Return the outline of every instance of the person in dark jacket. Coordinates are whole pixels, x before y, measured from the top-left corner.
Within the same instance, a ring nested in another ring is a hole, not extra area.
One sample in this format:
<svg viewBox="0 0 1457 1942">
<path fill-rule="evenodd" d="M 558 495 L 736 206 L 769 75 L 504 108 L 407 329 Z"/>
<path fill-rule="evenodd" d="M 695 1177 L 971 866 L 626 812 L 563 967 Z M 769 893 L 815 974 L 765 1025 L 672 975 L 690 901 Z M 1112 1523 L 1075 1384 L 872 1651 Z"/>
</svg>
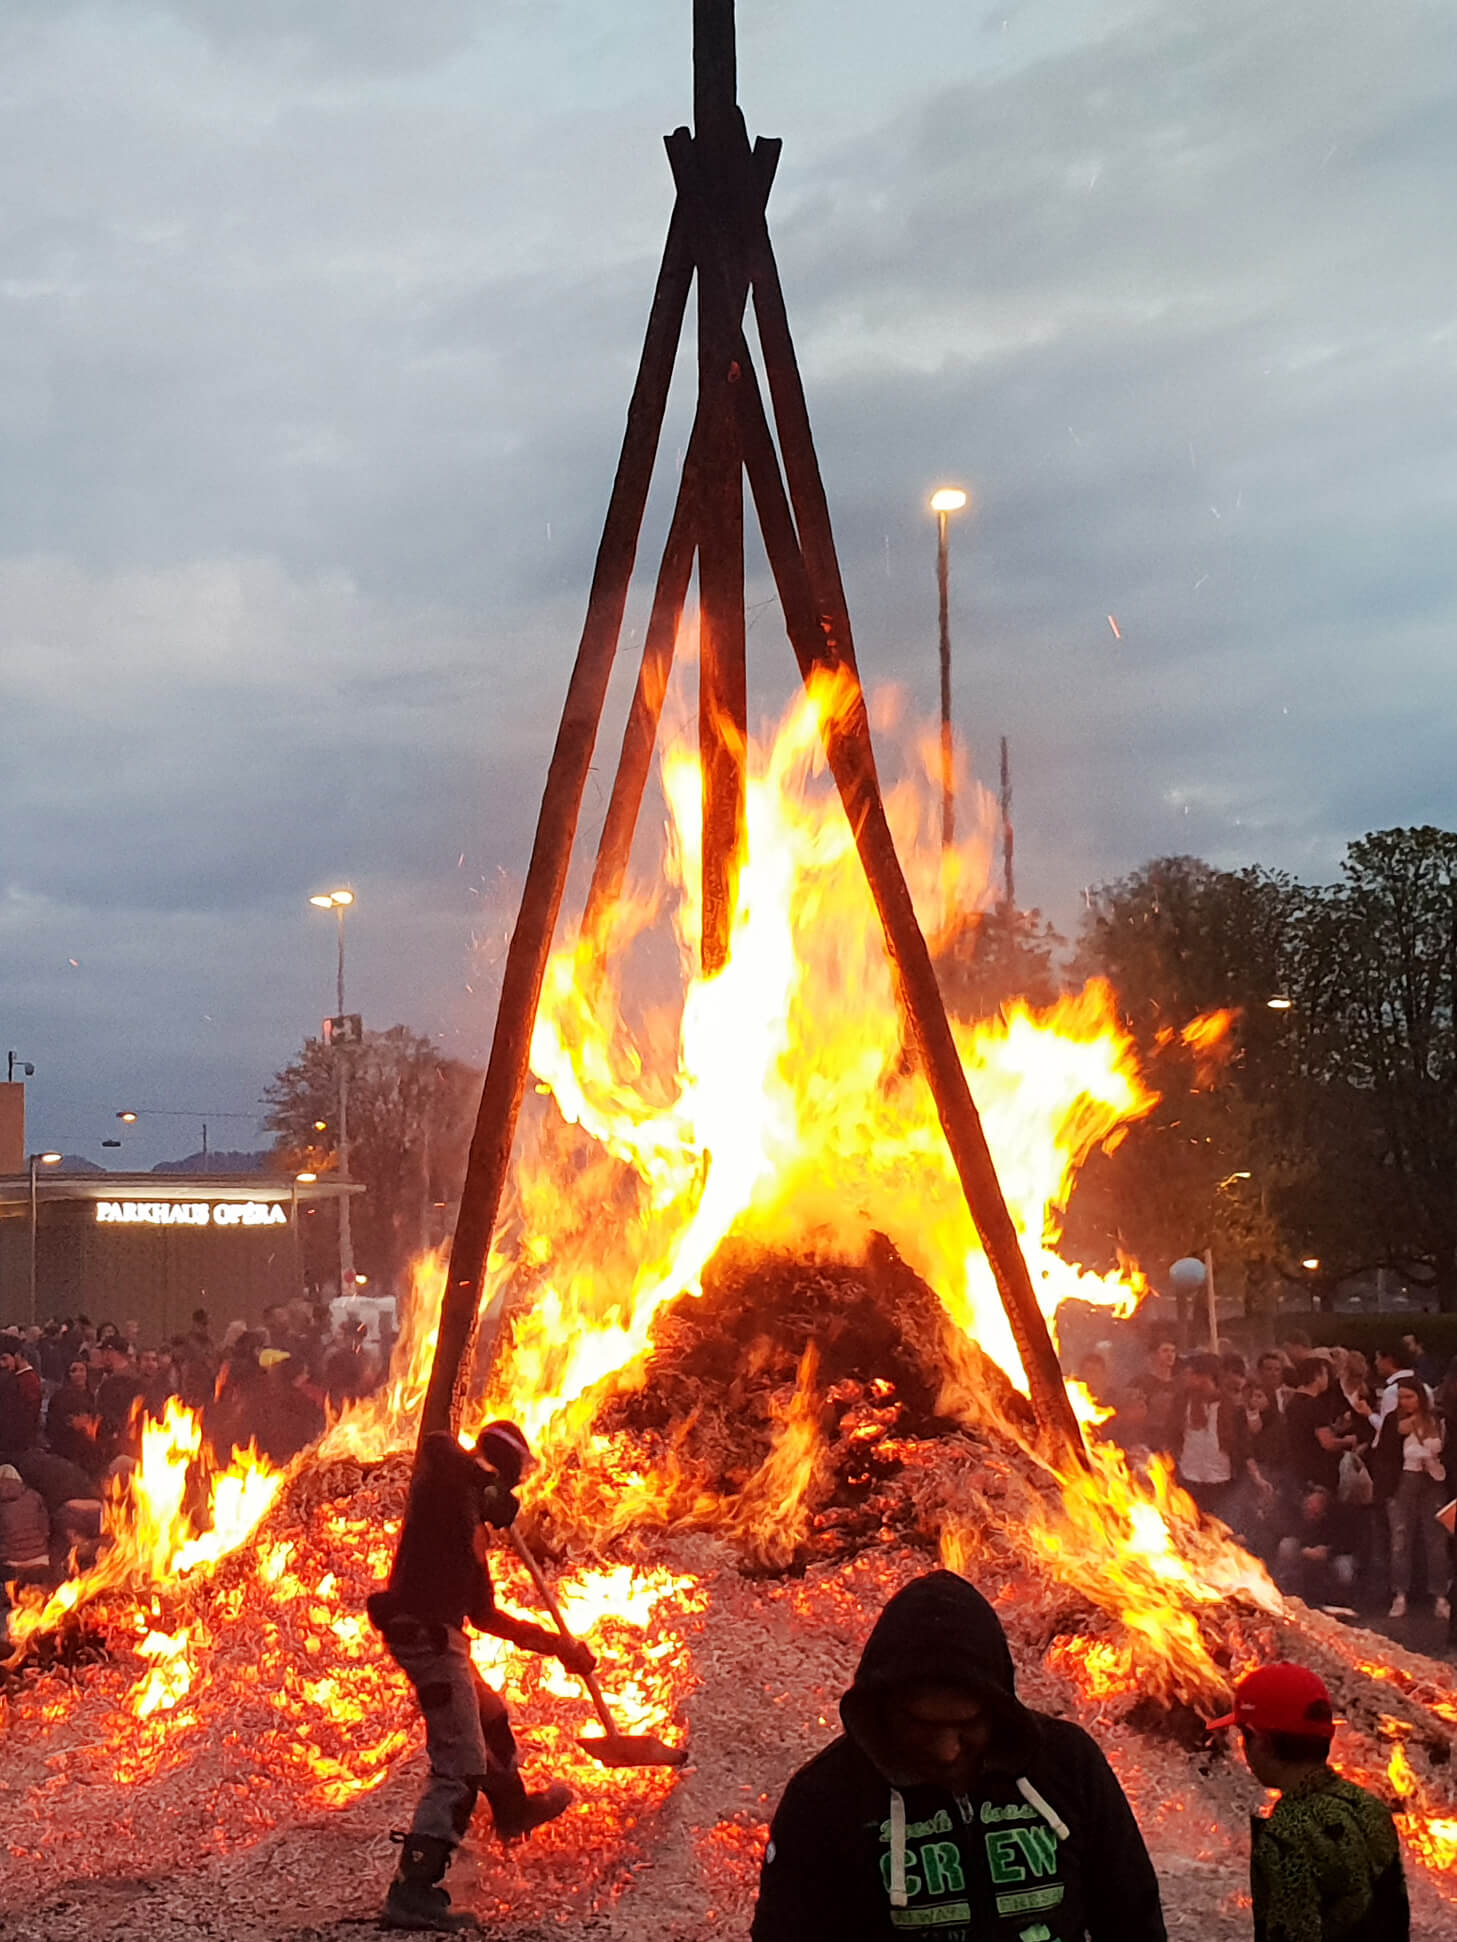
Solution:
<svg viewBox="0 0 1457 1942">
<path fill-rule="evenodd" d="M 1211 1723 L 1211 1731 L 1237 1725 L 1251 1772 L 1260 1784 L 1281 1794 L 1271 1813 L 1251 1817 L 1251 1885 L 1255 1942 L 1410 1942 L 1410 1914 L 1398 1840 L 1390 1810 L 1373 1794 L 1336 1774 L 1327 1764 L 1334 1730 L 1332 1702 L 1324 1682 L 1308 1668 L 1284 1662 L 1261 1667 L 1239 1682 L 1233 1712 Z"/>
<path fill-rule="evenodd" d="M 1166 1942 L 1158 1882 L 1131 1809 L 1103 1754 L 1081 1727 L 1026 1708 L 1016 1697 L 1012 1659 L 999 1620 L 989 1603 L 963 1578 L 942 1570 L 911 1582 L 883 1609 L 840 1708 L 845 1733 L 791 1779 L 772 1821 L 752 1929 L 754 1942 L 882 1942 L 914 1932 L 959 1942 Z"/>
<path fill-rule="evenodd" d="M 38 1439 L 44 1392 L 41 1377 L 32 1364 L 26 1344 L 17 1335 L 2 1335 L 0 1339 L 0 1453 L 10 1456 L 34 1447 Z"/>
<path fill-rule="evenodd" d="M 478 1795 L 484 1793 L 501 1839 L 518 1839 L 566 1810 L 572 1793 L 560 1783 L 530 1795 L 524 1786 L 505 1704 L 481 1679 L 472 1662 L 464 1626 L 558 1660 L 579 1677 L 595 1668 L 595 1657 L 587 1646 L 497 1610 L 484 1556 L 490 1527 L 509 1528 L 519 1508 L 515 1492 L 532 1459 L 525 1438 L 515 1425 L 497 1421 L 483 1430 L 473 1451 L 464 1450 L 447 1434 L 430 1435 L 422 1442 L 388 1585 L 367 1600 L 368 1614 L 395 1661 L 411 1682 L 424 1719 L 430 1776 L 402 1845 L 400 1868 L 389 1890 L 381 1925 L 421 1931 L 476 1927 L 474 1916 L 453 1911 L 441 1880 L 470 1823 Z"/>
</svg>

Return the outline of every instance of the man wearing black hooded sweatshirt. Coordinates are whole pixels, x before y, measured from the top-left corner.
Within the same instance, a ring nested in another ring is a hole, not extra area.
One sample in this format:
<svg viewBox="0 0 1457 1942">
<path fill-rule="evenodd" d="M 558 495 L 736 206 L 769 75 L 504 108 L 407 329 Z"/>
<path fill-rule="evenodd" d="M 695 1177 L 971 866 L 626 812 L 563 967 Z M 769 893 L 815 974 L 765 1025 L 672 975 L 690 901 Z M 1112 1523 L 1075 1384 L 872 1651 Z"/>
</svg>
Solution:
<svg viewBox="0 0 1457 1942">
<path fill-rule="evenodd" d="M 1015 1696 L 1012 1658 L 995 1611 L 971 1584 L 941 1570 L 910 1583 L 882 1611 L 840 1710 L 846 1733 L 791 1779 L 773 1820 L 752 1932 L 753 1942 L 881 1942 L 912 1935 L 963 1942 L 1167 1942 L 1157 1879 L 1128 1802 L 1101 1752 L 1081 1727 L 1025 1708 Z"/>
<path fill-rule="evenodd" d="M 412 1685 L 423 1716 L 430 1775 L 408 1832 L 399 1836 L 403 1854 L 381 1918 L 381 1927 L 436 1932 L 477 1928 L 475 1916 L 453 1909 L 441 1879 L 469 1827 L 479 1793 L 486 1796 L 500 1838 L 515 1840 L 566 1811 L 573 1795 L 561 1782 L 528 1794 L 518 1768 L 516 1745 L 504 1703 L 476 1673 L 464 1627 L 508 1641 L 524 1650 L 554 1656 L 580 1677 L 597 1664 L 589 1647 L 497 1609 L 485 1557 L 490 1528 L 509 1528 L 519 1508 L 515 1492 L 532 1460 L 524 1435 L 514 1423 L 494 1422 L 483 1430 L 471 1452 L 443 1433 L 423 1439 L 388 1584 L 367 1599 L 367 1611 L 389 1652 Z"/>
</svg>

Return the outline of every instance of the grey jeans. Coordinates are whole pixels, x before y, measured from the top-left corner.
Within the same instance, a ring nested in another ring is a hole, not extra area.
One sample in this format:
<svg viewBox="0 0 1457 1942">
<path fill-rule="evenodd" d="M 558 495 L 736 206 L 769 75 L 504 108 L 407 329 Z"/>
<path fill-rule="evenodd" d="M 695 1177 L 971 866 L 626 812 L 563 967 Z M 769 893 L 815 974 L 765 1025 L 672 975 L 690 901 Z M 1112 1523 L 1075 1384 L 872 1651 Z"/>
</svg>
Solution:
<svg viewBox="0 0 1457 1942">
<path fill-rule="evenodd" d="M 1390 1556 L 1392 1592 L 1406 1593 L 1411 1591 L 1413 1549 L 1420 1543 L 1425 1549 L 1428 1593 L 1435 1596 L 1445 1595 L 1450 1574 L 1447 1553 L 1447 1534 L 1434 1515 L 1448 1499 L 1448 1489 L 1423 1471 L 1403 1471 L 1396 1492 L 1386 1501 L 1391 1540 Z"/>
<path fill-rule="evenodd" d="M 444 1840 L 455 1846 L 465 1839 L 478 1794 L 484 1792 L 498 1826 L 518 1813 L 526 1793 L 517 1767 L 517 1751 L 504 1701 L 482 1681 L 472 1662 L 465 1633 L 453 1627 L 426 1623 L 402 1614 L 381 1631 L 385 1646 L 412 1684 L 424 1720 L 430 1775 L 409 1829 L 413 1835 Z"/>
</svg>

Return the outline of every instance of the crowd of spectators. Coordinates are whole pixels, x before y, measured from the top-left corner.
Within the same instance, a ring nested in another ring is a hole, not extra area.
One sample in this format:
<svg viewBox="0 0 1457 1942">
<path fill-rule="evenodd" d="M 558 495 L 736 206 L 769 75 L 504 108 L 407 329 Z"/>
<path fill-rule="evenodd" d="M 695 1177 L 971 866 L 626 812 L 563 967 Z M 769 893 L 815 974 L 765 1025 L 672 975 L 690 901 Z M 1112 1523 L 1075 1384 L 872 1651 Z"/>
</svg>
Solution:
<svg viewBox="0 0 1457 1942">
<path fill-rule="evenodd" d="M 0 1331 L 0 1588 L 7 1582 L 54 1583 L 93 1555 L 102 1535 L 103 1505 L 109 1485 L 136 1465 L 146 1422 L 162 1419 L 174 1397 L 198 1413 L 211 1457 L 221 1467 L 249 1446 L 279 1468 L 322 1433 L 328 1414 L 376 1388 L 387 1368 L 391 1343 L 387 1331 L 371 1342 L 367 1325 L 350 1312 L 300 1300 L 270 1307 L 258 1330 L 234 1321 L 215 1342 L 206 1310 L 195 1310 L 189 1330 L 150 1346 L 136 1321 L 94 1323 L 86 1316 Z"/>
<path fill-rule="evenodd" d="M 1414 1333 L 1377 1351 L 1373 1365 L 1356 1349 L 1313 1347 L 1306 1333 L 1296 1331 L 1251 1359 L 1234 1352 L 1180 1355 L 1173 1340 L 1158 1336 L 1149 1346 L 1141 1369 L 1122 1383 L 1110 1383 L 1102 1357 L 1092 1357 L 1086 1380 L 1096 1399 L 1115 1409 L 1101 1433 L 1139 1462 L 1162 1452 L 1203 1514 L 1220 1520 L 1266 1562 L 1282 1589 L 1330 1611 L 1350 1613 L 1362 1604 L 1385 1603 L 1392 1619 L 1405 1618 L 1410 1600 L 1425 1595 L 1438 1618 L 1451 1621 L 1453 1562 L 1451 1502 L 1457 1495 L 1457 1357 L 1445 1367 Z"/>
</svg>

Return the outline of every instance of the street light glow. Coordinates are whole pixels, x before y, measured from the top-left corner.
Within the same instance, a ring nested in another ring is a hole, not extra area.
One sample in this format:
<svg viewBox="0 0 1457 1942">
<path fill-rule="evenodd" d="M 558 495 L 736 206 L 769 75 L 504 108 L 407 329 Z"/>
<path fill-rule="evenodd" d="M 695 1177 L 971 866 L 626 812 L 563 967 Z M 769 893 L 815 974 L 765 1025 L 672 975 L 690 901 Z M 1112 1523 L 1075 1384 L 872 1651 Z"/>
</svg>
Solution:
<svg viewBox="0 0 1457 1942">
<path fill-rule="evenodd" d="M 302 1171 L 295 1175 L 296 1181 L 301 1184 L 312 1184 L 317 1180 L 318 1176 L 316 1172 L 312 1171 Z"/>
<path fill-rule="evenodd" d="M 930 502 L 931 509 L 939 515 L 963 510 L 968 502 L 968 494 L 960 488 L 947 487 L 939 489 L 933 493 Z"/>
<path fill-rule="evenodd" d="M 332 898 L 325 895 L 312 895 L 309 900 L 311 905 L 324 909 L 332 908 Z"/>
<path fill-rule="evenodd" d="M 1290 997 L 1283 995 L 1276 995 L 1266 1000 L 1267 1008 L 1276 1011 L 1287 1011 L 1293 1009 L 1293 1001 Z"/>
<path fill-rule="evenodd" d="M 326 910 L 338 907 L 347 907 L 354 903 L 354 893 L 347 889 L 337 889 L 330 892 L 312 895 L 309 899 L 310 905 Z"/>
<path fill-rule="evenodd" d="M 59 1164 L 63 1157 L 60 1152 L 44 1152 L 37 1156 L 39 1163 L 45 1165 L 52 1165 Z"/>
<path fill-rule="evenodd" d="M 1308 1257 L 1303 1259 L 1301 1264 L 1304 1269 L 1311 1272 L 1318 1271 L 1321 1265 L 1319 1258 L 1315 1257 Z"/>
<path fill-rule="evenodd" d="M 116 1113 L 116 1118 L 126 1124 L 133 1124 L 137 1122 L 138 1116 L 135 1111 L 127 1110 L 121 1110 Z"/>
</svg>

